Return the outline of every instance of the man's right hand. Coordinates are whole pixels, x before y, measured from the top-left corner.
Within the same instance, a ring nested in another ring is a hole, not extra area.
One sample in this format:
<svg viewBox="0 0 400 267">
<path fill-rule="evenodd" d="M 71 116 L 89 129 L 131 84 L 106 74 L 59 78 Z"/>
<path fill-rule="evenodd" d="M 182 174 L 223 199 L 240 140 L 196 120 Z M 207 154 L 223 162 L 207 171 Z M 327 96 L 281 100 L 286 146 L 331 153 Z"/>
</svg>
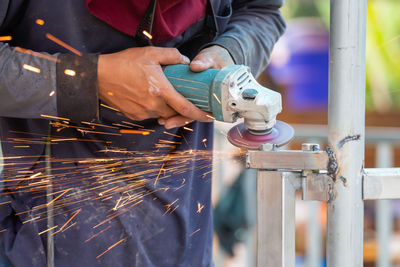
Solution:
<svg viewBox="0 0 400 267">
<path fill-rule="evenodd" d="M 150 118 L 169 118 L 178 115 L 185 117 L 189 120 L 197 120 L 205 122 L 211 121 L 207 113 L 200 110 L 175 90 L 165 76 L 160 65 L 185 64 L 191 63 L 188 58 L 179 53 L 178 49 L 172 48 L 144 47 L 142 48 L 130 48 L 117 53 L 100 55 L 98 63 L 98 90 L 100 100 L 113 107 L 121 111 L 124 115 L 133 120 L 142 120 Z M 182 125 L 165 125 L 169 128 L 177 127 Z"/>
</svg>

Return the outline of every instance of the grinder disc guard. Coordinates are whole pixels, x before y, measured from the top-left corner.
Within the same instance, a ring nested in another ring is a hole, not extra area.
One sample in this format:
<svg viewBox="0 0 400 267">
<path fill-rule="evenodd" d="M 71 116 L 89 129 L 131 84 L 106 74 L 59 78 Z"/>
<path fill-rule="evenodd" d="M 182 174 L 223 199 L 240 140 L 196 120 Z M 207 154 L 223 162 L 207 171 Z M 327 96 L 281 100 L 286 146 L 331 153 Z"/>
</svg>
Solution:
<svg viewBox="0 0 400 267">
<path fill-rule="evenodd" d="M 291 140 L 294 135 L 294 131 L 292 127 L 288 124 L 281 121 L 276 121 L 275 125 L 270 132 L 264 135 L 257 135 L 253 134 L 246 130 L 243 123 L 238 124 L 229 130 L 227 135 L 228 139 L 233 145 L 251 150 L 255 150 L 259 149 L 260 145 L 267 143 L 274 144 L 279 147 L 287 143 Z"/>
</svg>

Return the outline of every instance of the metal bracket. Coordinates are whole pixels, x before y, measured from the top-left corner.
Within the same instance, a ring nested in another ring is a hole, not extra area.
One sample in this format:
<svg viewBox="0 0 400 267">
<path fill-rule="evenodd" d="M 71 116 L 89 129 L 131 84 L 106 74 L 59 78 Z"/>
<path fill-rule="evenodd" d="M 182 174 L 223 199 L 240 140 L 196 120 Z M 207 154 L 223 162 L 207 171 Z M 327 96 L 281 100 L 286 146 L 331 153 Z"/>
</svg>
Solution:
<svg viewBox="0 0 400 267">
<path fill-rule="evenodd" d="M 392 199 L 398 199 L 400 196 L 400 168 L 374 168 L 372 169 L 364 169 L 363 184 L 363 200 Z"/>
<path fill-rule="evenodd" d="M 306 143 L 302 145 L 302 150 L 297 151 L 291 150 L 277 150 L 276 147 L 270 144 L 266 144 L 262 147 L 263 151 L 249 151 L 247 154 L 246 164 L 247 168 L 254 168 L 260 171 L 271 170 L 277 170 L 281 172 L 286 172 L 299 173 L 298 177 L 301 179 L 301 186 L 297 190 L 302 190 L 303 196 L 303 200 L 309 200 L 328 201 L 331 194 L 331 189 L 334 181 L 326 173 L 329 161 L 328 152 L 319 150 L 319 145 L 312 143 Z"/>
<path fill-rule="evenodd" d="M 332 196 L 332 188 L 334 183 L 332 179 L 329 175 L 325 174 L 313 173 L 308 173 L 306 177 L 304 178 L 305 182 L 302 186 L 302 200 L 314 200 L 327 202 Z"/>
<path fill-rule="evenodd" d="M 295 171 L 312 170 L 326 170 L 328 165 L 329 160 L 328 155 L 325 151 L 314 151 L 276 150 L 272 150 L 270 151 L 248 151 L 247 156 L 246 167 L 249 168 L 272 170 L 280 169 L 285 170 Z"/>
</svg>

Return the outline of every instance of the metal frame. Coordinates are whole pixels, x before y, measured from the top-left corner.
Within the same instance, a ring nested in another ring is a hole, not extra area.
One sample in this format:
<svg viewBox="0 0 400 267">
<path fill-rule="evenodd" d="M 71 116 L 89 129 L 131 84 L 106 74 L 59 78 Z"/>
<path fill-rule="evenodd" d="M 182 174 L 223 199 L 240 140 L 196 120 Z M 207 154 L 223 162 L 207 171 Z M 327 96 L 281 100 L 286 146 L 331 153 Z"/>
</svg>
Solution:
<svg viewBox="0 0 400 267">
<path fill-rule="evenodd" d="M 295 191 L 300 188 L 300 184 L 295 173 L 286 172 L 268 171 L 260 170 L 257 175 L 257 236 L 258 240 L 263 240 L 265 236 L 271 240 L 268 242 L 257 242 L 257 266 L 282 266 L 293 267 L 295 259 L 295 243 L 293 242 L 295 238 L 295 220 L 293 220 L 295 213 Z"/>
<path fill-rule="evenodd" d="M 302 190 L 304 200 L 327 201 L 327 246 L 326 251 L 328 267 L 363 266 L 363 199 L 374 199 L 400 198 L 400 168 L 363 169 L 365 137 L 365 46 L 366 24 L 366 0 L 331 0 L 329 94 L 328 119 L 328 145 L 325 151 L 320 151 L 318 145 L 304 144 L 302 151 L 281 151 L 269 144 L 263 145 L 260 151 L 248 151 L 246 167 L 258 169 L 257 181 L 258 241 L 257 266 L 295 266 L 294 232 L 295 216 L 295 190 Z"/>
</svg>

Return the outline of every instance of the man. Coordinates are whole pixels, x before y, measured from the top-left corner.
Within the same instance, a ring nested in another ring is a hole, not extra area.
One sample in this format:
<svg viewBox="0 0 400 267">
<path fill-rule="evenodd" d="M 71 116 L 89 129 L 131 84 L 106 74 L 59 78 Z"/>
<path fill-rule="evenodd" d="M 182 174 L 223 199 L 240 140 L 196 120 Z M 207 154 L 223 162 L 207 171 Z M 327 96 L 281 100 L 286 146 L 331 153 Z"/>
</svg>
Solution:
<svg viewBox="0 0 400 267">
<path fill-rule="evenodd" d="M 5 161 L 0 208 L 0 233 L 7 259 L 16 266 L 212 266 L 211 169 L 212 126 L 210 115 L 198 109 L 174 90 L 162 72 L 161 65 L 190 64 L 190 69 L 197 72 L 212 68 L 220 68 L 233 63 L 249 65 L 256 76 L 265 67 L 273 45 L 286 27 L 279 12 L 282 0 L 216 0 L 136 1 L 74 0 L 66 1 L 44 0 L 0 0 L 0 36 L 11 41 L 0 45 L 0 108 L 2 145 Z"/>
</svg>

